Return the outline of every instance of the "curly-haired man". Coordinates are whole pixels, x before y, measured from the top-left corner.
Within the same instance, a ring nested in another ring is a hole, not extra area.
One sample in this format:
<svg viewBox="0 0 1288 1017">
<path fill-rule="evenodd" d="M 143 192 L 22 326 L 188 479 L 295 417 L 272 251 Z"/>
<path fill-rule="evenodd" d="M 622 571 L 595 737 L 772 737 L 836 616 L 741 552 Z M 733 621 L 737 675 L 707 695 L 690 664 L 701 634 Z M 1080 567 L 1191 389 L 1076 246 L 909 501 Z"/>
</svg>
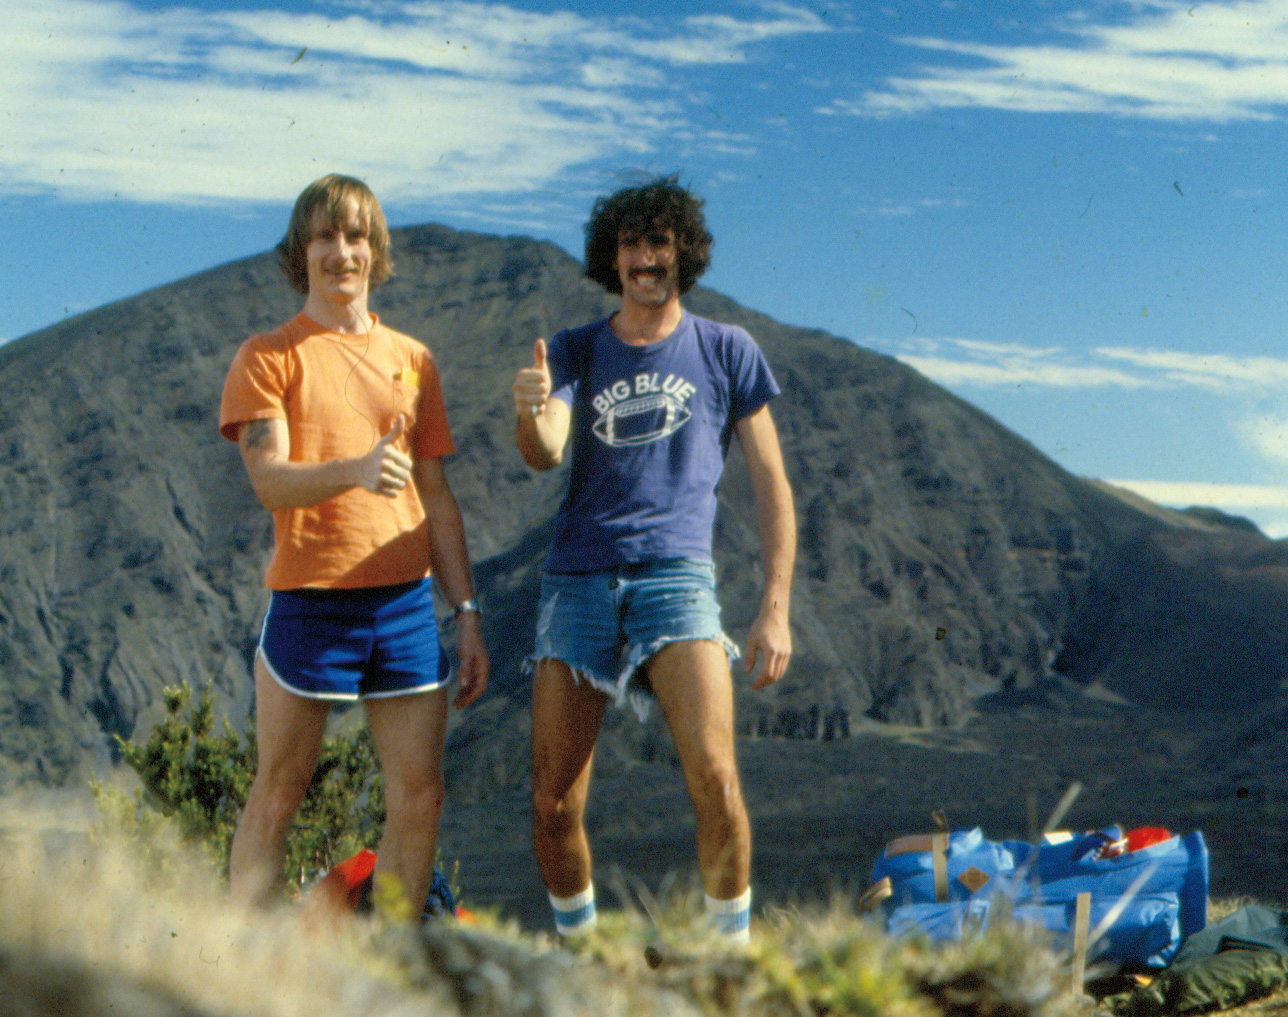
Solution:
<svg viewBox="0 0 1288 1017">
<path fill-rule="evenodd" d="M 780 391 L 763 356 L 747 331 L 691 315 L 679 300 L 709 265 L 711 241 L 699 200 L 670 176 L 599 199 L 586 228 L 586 275 L 622 298 L 621 309 L 608 318 L 535 342 L 532 366 L 519 370 L 513 386 L 519 451 L 530 466 L 541 471 L 559 464 L 571 434 L 571 470 L 543 580 L 535 647 L 529 661 L 535 671 L 532 709 L 534 845 L 561 935 L 583 932 L 596 921 L 590 852 L 583 821 L 594 748 L 607 700 L 632 703 L 642 717 L 655 699 L 671 730 L 696 814 L 699 863 L 708 911 L 717 930 L 745 938 L 750 918 L 750 830 L 735 760 L 731 663 L 740 653 L 721 628 L 711 553 L 717 486 L 730 440 L 736 436 L 745 456 L 755 497 L 764 573 L 761 607 L 748 635 L 744 671 L 763 665 L 752 687 L 761 689 L 782 677 L 791 653 L 788 607 L 795 548 L 794 508 L 768 403 Z"/>
</svg>

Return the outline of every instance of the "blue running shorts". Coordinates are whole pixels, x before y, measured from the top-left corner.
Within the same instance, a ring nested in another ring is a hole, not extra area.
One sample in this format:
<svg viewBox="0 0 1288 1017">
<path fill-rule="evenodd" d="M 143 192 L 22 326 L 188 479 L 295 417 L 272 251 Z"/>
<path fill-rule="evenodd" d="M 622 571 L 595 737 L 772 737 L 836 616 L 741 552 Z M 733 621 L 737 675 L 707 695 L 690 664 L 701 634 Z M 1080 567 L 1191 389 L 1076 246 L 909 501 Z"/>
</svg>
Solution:
<svg viewBox="0 0 1288 1017">
<path fill-rule="evenodd" d="M 411 583 L 360 589 L 304 589 L 273 591 L 258 649 L 272 677 L 287 690 L 304 697 L 340 701 L 397 696 L 438 689 L 449 683 L 450 665 L 439 643 L 430 578 Z"/>
<path fill-rule="evenodd" d="M 723 646 L 731 662 L 741 655 L 721 627 L 713 564 L 704 559 L 678 558 L 631 564 L 608 570 L 583 573 L 543 573 L 534 651 L 524 663 L 529 672 L 540 659 L 555 659 L 568 664 L 577 680 L 583 680 L 614 697 L 619 706 L 628 700 L 642 720 L 647 716 L 652 696 L 644 666 L 663 646 L 676 641 L 709 640 Z"/>
</svg>

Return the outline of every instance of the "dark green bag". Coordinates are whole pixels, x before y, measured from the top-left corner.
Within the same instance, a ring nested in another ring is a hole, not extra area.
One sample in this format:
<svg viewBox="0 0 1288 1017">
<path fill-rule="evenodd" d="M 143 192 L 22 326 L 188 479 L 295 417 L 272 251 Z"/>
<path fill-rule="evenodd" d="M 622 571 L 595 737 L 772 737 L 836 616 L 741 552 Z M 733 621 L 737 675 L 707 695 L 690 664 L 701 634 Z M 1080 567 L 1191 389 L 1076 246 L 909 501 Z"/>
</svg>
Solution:
<svg viewBox="0 0 1288 1017">
<path fill-rule="evenodd" d="M 1272 993 L 1288 980 L 1288 912 L 1254 905 L 1232 913 L 1186 940 L 1173 965 L 1147 986 L 1105 999 L 1103 1003 L 1122 1017 L 1169 1017 L 1228 1009 Z"/>
<path fill-rule="evenodd" d="M 1106 999 L 1104 1003 L 1122 1017 L 1152 1017 L 1195 1014 L 1216 1010 L 1226 1010 L 1272 993 L 1288 979 L 1288 957 L 1271 951 L 1238 949 L 1226 951 L 1182 967 L 1171 967 L 1149 985 L 1128 993 Z"/>
</svg>

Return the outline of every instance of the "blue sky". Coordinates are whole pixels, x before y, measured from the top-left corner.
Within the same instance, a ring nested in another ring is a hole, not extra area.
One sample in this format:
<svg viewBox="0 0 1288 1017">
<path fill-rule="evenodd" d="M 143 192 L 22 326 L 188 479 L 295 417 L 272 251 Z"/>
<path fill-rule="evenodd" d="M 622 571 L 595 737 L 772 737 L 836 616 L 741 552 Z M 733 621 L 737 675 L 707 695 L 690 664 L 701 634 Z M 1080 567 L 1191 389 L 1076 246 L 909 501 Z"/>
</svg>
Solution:
<svg viewBox="0 0 1288 1017">
<path fill-rule="evenodd" d="M 0 42 L 0 221 L 4 226 L 0 339 L 10 339 L 85 309 L 271 246 L 280 236 L 294 194 L 322 172 L 353 172 L 373 185 L 394 225 L 436 221 L 467 229 L 545 237 L 580 255 L 581 227 L 593 197 L 646 174 L 676 171 L 706 198 L 717 248 L 707 283 L 785 322 L 823 328 L 903 360 L 985 409 L 1077 474 L 1117 481 L 1166 504 L 1212 504 L 1254 519 L 1271 535 L 1288 537 L 1288 243 L 1288 0 L 1206 3 L 1122 2 L 706 2 L 573 4 L 541 0 L 511 4 L 393 0 L 268 4 L 1 0 L 7 28 Z"/>
</svg>

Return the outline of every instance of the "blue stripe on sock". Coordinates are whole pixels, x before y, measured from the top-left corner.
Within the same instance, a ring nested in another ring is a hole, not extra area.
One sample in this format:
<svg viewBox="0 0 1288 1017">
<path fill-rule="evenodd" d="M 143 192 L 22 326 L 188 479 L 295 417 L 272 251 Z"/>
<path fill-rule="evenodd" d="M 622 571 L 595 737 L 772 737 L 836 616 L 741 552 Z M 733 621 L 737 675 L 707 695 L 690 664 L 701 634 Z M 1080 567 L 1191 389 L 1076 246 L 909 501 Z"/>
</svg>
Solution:
<svg viewBox="0 0 1288 1017">
<path fill-rule="evenodd" d="M 596 912 L 595 906 L 592 902 L 579 908 L 567 911 L 554 909 L 556 928 L 560 930 L 578 928 L 593 917 Z"/>
<path fill-rule="evenodd" d="M 723 914 L 709 913 L 708 917 L 718 931 L 725 934 L 733 934 L 749 928 L 750 920 L 750 908 L 733 913 Z"/>
</svg>

